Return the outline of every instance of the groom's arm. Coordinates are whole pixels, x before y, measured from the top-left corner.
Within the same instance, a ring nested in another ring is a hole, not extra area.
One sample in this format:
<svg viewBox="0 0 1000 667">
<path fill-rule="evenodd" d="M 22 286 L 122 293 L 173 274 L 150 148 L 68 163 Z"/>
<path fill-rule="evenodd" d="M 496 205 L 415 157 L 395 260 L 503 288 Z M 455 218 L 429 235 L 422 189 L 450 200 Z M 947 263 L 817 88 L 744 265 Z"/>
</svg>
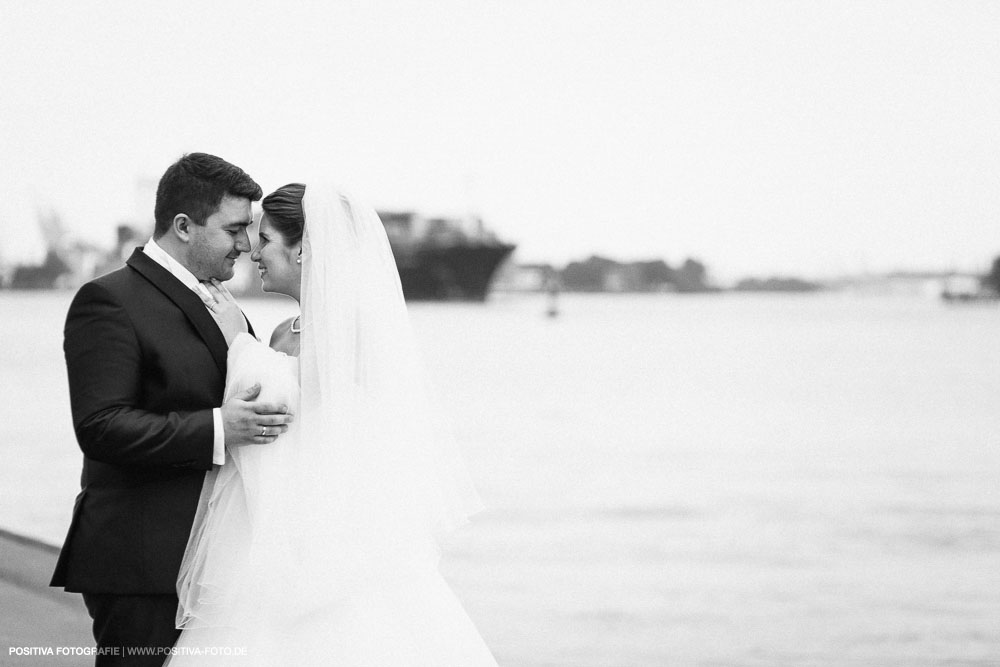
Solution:
<svg viewBox="0 0 1000 667">
<path fill-rule="evenodd" d="M 127 312 L 105 288 L 98 284 L 88 282 L 76 295 L 67 316 L 64 343 L 74 427 L 79 445 L 87 457 L 103 462 L 121 465 L 185 467 L 209 470 L 212 466 L 214 428 L 212 409 L 155 413 L 137 407 L 141 396 L 141 348 Z"/>
</svg>

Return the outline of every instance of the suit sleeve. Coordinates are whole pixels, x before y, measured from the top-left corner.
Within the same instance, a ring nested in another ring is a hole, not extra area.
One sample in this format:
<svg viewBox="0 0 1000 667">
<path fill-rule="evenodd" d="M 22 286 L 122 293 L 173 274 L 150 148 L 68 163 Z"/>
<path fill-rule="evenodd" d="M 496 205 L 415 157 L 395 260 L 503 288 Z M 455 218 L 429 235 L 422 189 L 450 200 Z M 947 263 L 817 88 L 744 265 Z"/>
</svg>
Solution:
<svg viewBox="0 0 1000 667">
<path fill-rule="evenodd" d="M 140 409 L 142 359 L 140 345 L 127 312 L 106 289 L 94 282 L 81 288 L 70 307 L 64 333 L 64 343 L 74 428 L 79 444 L 86 457 L 109 464 L 160 467 L 211 469 L 214 431 L 212 410 L 178 411 L 160 414 Z"/>
</svg>

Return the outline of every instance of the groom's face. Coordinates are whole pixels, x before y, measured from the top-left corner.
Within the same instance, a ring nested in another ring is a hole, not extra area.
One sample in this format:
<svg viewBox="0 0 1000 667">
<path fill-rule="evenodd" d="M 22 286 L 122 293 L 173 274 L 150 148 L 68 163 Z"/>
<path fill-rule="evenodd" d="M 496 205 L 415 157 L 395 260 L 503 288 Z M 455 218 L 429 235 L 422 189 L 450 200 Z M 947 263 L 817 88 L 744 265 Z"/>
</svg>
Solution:
<svg viewBox="0 0 1000 667">
<path fill-rule="evenodd" d="M 226 281 L 233 277 L 235 261 L 241 253 L 249 252 L 251 248 L 247 230 L 252 221 L 251 204 L 250 199 L 225 195 L 217 211 L 207 218 L 204 225 L 191 224 L 190 229 L 189 269 L 200 281 L 215 278 L 221 281 Z"/>
</svg>

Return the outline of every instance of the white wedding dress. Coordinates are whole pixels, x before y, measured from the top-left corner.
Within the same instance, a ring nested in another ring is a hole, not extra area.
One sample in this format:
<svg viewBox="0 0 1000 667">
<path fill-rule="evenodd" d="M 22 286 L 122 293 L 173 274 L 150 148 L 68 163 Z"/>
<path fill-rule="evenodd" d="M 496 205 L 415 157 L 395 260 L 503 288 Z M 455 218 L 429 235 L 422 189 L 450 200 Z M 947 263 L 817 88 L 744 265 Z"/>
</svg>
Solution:
<svg viewBox="0 0 1000 667">
<path fill-rule="evenodd" d="M 270 445 L 237 447 L 227 451 L 227 463 L 208 473 L 178 582 L 178 626 L 184 629 L 167 663 L 174 667 L 193 665 L 463 666 L 496 666 L 495 660 L 438 569 L 439 539 L 476 510 L 478 501 L 455 459 L 438 451 L 443 438 L 421 405 L 408 331 L 398 313 L 406 314 L 393 263 L 394 288 L 385 261 L 384 231 L 375 214 L 335 192 L 307 186 L 305 201 L 306 233 L 304 244 L 301 355 L 297 359 L 272 350 L 247 334 L 239 334 L 229 351 L 226 399 L 259 382 L 263 401 L 285 403 L 296 417 L 289 430 Z"/>
</svg>

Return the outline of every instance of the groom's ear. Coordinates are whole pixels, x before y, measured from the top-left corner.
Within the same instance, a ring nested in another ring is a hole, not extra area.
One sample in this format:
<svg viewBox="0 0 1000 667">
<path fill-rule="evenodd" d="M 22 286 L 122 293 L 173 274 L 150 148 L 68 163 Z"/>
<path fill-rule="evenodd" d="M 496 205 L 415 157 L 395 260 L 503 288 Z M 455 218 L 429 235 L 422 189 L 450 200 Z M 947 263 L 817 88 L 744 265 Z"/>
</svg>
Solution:
<svg viewBox="0 0 1000 667">
<path fill-rule="evenodd" d="M 190 228 L 193 223 L 187 215 L 182 213 L 175 216 L 172 222 L 171 230 L 179 239 L 185 242 L 189 242 L 191 237 Z"/>
</svg>

